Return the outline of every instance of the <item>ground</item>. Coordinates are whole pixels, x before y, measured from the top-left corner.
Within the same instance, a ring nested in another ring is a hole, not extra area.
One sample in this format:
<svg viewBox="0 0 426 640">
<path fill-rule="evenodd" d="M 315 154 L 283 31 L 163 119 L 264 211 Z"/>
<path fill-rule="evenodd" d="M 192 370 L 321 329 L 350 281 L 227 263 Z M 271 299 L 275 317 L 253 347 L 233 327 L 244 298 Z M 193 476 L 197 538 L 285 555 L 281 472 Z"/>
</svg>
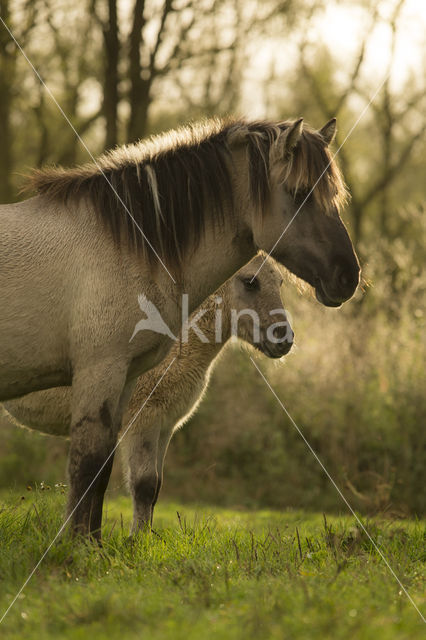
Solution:
<svg viewBox="0 0 426 640">
<path fill-rule="evenodd" d="M 0 626 L 2 639 L 130 639 L 143 638 L 167 640 L 216 639 L 353 639 L 396 640 L 424 638 L 425 628 L 420 616 L 353 517 L 290 511 L 235 511 L 206 506 L 191 507 L 161 502 L 157 508 L 154 530 L 130 540 L 128 533 L 131 511 L 127 496 L 108 499 L 103 549 L 72 540 L 66 535 L 54 544 Z M 62 487 L 4 494 L 0 498 L 0 596 L 1 616 L 59 528 L 65 498 Z M 366 525 L 418 607 L 425 609 L 425 522 L 376 518 L 365 521 Z"/>
</svg>

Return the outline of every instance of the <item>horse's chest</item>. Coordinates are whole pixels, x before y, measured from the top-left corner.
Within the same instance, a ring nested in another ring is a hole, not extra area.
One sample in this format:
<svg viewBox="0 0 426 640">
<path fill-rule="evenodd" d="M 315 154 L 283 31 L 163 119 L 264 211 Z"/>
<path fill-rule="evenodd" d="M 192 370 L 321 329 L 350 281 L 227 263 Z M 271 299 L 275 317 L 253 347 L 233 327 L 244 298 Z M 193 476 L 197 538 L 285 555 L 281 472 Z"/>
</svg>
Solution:
<svg viewBox="0 0 426 640">
<path fill-rule="evenodd" d="M 150 349 L 135 357 L 133 359 L 129 368 L 128 378 L 133 379 L 142 375 L 151 369 L 155 368 L 167 355 L 173 343 L 170 338 L 159 339 L 151 345 Z"/>
<path fill-rule="evenodd" d="M 183 417 L 184 421 L 189 418 L 198 406 L 203 396 L 208 384 L 208 376 L 207 372 L 194 369 L 185 372 L 176 379 L 170 399 L 173 403 L 176 414 Z"/>
</svg>

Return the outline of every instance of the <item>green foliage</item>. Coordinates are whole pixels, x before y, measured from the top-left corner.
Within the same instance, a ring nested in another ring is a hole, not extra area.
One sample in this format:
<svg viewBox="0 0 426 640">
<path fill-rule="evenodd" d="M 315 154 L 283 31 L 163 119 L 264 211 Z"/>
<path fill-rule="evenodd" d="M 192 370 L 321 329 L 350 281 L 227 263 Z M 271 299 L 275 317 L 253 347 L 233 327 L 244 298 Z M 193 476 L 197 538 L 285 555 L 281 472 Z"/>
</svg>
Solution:
<svg viewBox="0 0 426 640">
<path fill-rule="evenodd" d="M 312 638 L 413 639 L 422 637 L 424 624 L 360 526 L 351 518 L 335 518 L 297 512 L 202 510 L 170 504 L 161 506 L 156 517 L 155 531 L 128 538 L 129 509 L 120 499 L 108 502 L 108 518 L 102 550 L 88 543 L 71 540 L 66 533 L 55 542 L 2 624 L 2 639 L 94 638 L 157 638 L 161 640 L 187 638 L 283 638 Z M 2 614 L 60 527 L 63 498 L 59 493 L 33 493 L 31 501 L 22 503 L 14 493 L 4 498 L 0 512 L 0 605 Z M 421 522 L 373 520 L 364 524 L 419 607 L 424 599 L 424 526 Z"/>
</svg>

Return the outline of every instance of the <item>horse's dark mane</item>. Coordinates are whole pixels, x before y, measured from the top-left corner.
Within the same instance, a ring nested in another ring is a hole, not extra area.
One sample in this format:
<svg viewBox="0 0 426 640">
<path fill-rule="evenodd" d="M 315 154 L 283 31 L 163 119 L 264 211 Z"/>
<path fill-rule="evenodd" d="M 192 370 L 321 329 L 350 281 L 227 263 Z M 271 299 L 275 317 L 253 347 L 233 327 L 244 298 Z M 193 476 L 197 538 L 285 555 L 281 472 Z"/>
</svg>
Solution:
<svg viewBox="0 0 426 640">
<path fill-rule="evenodd" d="M 212 120 L 188 126 L 133 144 L 124 146 L 105 153 L 95 162 L 68 169 L 56 167 L 33 171 L 29 179 L 29 187 L 53 200 L 64 203 L 84 197 L 90 202 L 117 242 L 125 240 L 137 249 L 142 249 L 150 258 L 154 255 L 147 248 L 145 237 L 167 264 L 178 270 L 189 247 L 198 245 L 203 233 L 208 214 L 217 226 L 223 226 L 225 215 L 233 216 L 234 212 L 231 148 L 246 144 L 249 167 L 249 193 L 252 201 L 262 215 L 266 210 L 270 193 L 270 164 L 271 152 L 279 136 L 291 123 L 248 122 L 241 120 Z M 346 193 L 339 171 L 320 135 L 305 125 L 302 137 L 292 155 L 283 159 L 283 180 L 290 192 L 302 191 L 313 187 L 324 170 L 324 174 L 315 187 L 313 195 L 319 206 L 326 211 L 340 204 Z"/>
</svg>

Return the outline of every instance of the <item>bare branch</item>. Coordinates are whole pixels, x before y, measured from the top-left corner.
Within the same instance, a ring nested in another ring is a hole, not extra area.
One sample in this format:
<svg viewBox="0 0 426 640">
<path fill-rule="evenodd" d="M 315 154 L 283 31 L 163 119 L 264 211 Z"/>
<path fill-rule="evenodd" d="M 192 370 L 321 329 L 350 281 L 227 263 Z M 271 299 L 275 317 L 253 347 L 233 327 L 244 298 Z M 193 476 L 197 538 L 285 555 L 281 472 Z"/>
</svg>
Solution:
<svg viewBox="0 0 426 640">
<path fill-rule="evenodd" d="M 182 62 L 181 58 L 181 54 L 183 50 L 183 43 L 185 43 L 187 37 L 195 22 L 195 14 L 194 12 L 191 18 L 186 25 L 182 27 L 176 39 L 176 43 L 171 53 L 167 62 L 160 68 L 156 68 L 155 73 L 157 75 L 165 75 L 170 69 L 174 69 L 179 68 Z"/>
<path fill-rule="evenodd" d="M 152 77 L 155 73 L 155 66 L 157 54 L 160 47 L 163 41 L 166 22 L 169 15 L 173 10 L 173 5 L 172 0 L 165 0 L 161 17 L 160 24 L 155 44 L 151 52 L 150 56 L 149 67 L 150 74 Z"/>
<path fill-rule="evenodd" d="M 334 111 L 335 116 L 338 115 L 351 93 L 354 89 L 364 61 L 368 42 L 372 32 L 377 22 L 378 12 L 377 3 L 372 14 L 369 26 L 365 35 L 361 42 L 361 43 L 356 61 L 348 82 L 346 90 L 342 92 L 340 97 L 335 106 Z"/>
<path fill-rule="evenodd" d="M 361 200 L 361 206 L 364 207 L 368 205 L 377 195 L 387 187 L 392 180 L 399 172 L 405 164 L 409 157 L 415 145 L 422 137 L 426 130 L 426 124 L 424 124 L 410 139 L 398 156 L 398 159 L 393 164 L 389 166 L 387 170 L 368 190 Z"/>
</svg>

